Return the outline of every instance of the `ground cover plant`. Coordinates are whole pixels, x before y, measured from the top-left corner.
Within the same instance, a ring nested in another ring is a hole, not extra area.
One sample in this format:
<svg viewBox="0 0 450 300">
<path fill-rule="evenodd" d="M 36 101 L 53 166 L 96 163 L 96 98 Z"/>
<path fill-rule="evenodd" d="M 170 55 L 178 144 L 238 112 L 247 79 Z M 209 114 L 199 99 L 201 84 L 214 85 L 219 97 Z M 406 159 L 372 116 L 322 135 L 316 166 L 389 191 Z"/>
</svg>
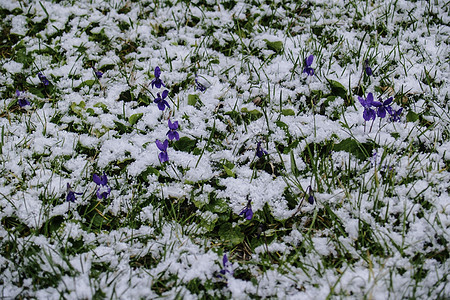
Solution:
<svg viewBox="0 0 450 300">
<path fill-rule="evenodd" d="M 0 1 L 0 132 L 0 298 L 79 299 L 104 298 L 237 299 L 258 298 L 297 299 L 353 298 L 358 299 L 442 299 L 450 297 L 449 272 L 450 179 L 449 34 L 449 2 L 444 0 L 332 1 L 119 1 L 22 1 Z"/>
</svg>

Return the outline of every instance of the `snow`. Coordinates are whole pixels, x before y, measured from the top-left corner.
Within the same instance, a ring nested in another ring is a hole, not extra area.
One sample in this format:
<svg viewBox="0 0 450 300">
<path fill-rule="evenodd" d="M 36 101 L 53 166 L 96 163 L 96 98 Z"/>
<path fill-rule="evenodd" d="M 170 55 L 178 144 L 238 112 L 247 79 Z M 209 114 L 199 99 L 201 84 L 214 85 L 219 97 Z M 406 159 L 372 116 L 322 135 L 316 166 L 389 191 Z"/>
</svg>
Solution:
<svg viewBox="0 0 450 300">
<path fill-rule="evenodd" d="M 0 2 L 7 15 L 2 25 L 23 44 L 32 63 L 6 53 L 0 59 L 0 148 L 0 185 L 1 247 L 17 243 L 17 255 L 0 251 L 1 293 L 3 297 L 55 299 L 63 294 L 67 299 L 93 298 L 99 290 L 109 298 L 125 299 L 167 297 L 202 298 L 190 284 L 199 281 L 207 296 L 227 295 L 232 298 L 323 299 L 335 295 L 377 299 L 450 296 L 450 287 L 440 280 L 450 269 L 445 254 L 450 222 L 449 169 L 450 158 L 448 88 L 448 9 L 443 1 L 412 3 L 408 1 L 373 1 L 352 7 L 342 0 L 287 4 L 280 1 L 255 5 L 240 0 L 234 5 L 213 1 L 185 3 L 106 2 L 97 0 L 71 3 L 44 1 Z M 356 93 L 358 85 L 384 99 L 392 93 L 395 97 L 393 108 L 405 108 L 400 123 L 383 120 L 364 122 Z M 169 142 L 169 163 L 160 164 L 155 140 L 167 138 L 167 119 L 180 122 L 179 135 L 196 141 L 195 150 L 180 149 L 176 141 Z M 37 274 L 59 272 L 56 284 L 42 287 L 24 276 L 21 267 L 30 267 L 36 257 L 42 257 Z M 332 146 L 349 137 L 359 145 L 373 144 L 376 156 L 361 161 L 350 151 L 335 151 Z M 155 66 L 162 68 L 161 78 L 169 91 L 170 110 L 161 112 L 152 101 L 163 89 L 150 88 Z M 223 222 L 229 222 L 246 237 L 242 244 L 229 246 L 215 234 Z M 99 203 L 92 174 L 108 173 L 112 193 Z M 342 83 L 350 97 L 338 96 L 327 106 L 323 103 L 331 91 L 327 79 Z M 228 252 L 235 274 L 218 279 L 221 268 L 221 251 Z M 25 91 L 32 104 L 24 110 L 11 105 L 17 89 Z M 254 234 L 259 225 L 272 226 L 273 240 L 264 242 Z M 304 57 L 314 53 L 315 77 L 302 74 Z M 375 76 L 361 79 L 364 58 L 370 59 Z M 415 255 L 423 255 L 424 278 L 417 282 Z M 249 221 L 238 216 L 249 200 L 255 217 Z M 68 182 L 78 195 L 75 203 L 64 202 Z M 284 53 L 278 54 L 268 48 L 266 41 L 283 43 Z M 315 203 L 300 202 L 309 185 L 314 192 Z M 211 198 L 225 204 L 223 211 L 208 211 Z M 53 85 L 43 89 L 36 74 L 41 70 Z M 254 155 L 258 141 L 269 154 L 261 160 Z M 362 226 L 369 226 L 371 239 L 363 248 L 358 245 L 365 236 Z M 105 72 L 103 77 L 90 86 L 85 83 L 95 79 L 92 66 Z M 15 256 L 34 247 L 36 252 L 19 263 Z M 188 105 L 188 95 L 197 95 L 203 105 Z M 48 235 L 46 226 L 59 219 L 64 220 Z M 243 110 L 260 112 L 262 116 L 252 121 Z M 195 90 L 194 76 L 208 89 L 203 92 Z M 201 221 L 218 226 L 210 232 L 196 223 Z M 230 57 L 216 49 L 234 44 Z M 98 229 L 92 220 L 92 214 L 106 221 Z M 409 110 L 421 117 L 413 123 L 406 118 Z M 15 233 L 10 224 L 24 224 L 23 233 Z M 109 41 L 101 43 L 92 36 L 103 32 Z M 128 91 L 136 98 L 132 101 L 121 99 L 121 93 Z M 129 117 L 142 112 L 142 118 L 131 126 Z M 38 33 L 28 34 L 36 25 L 31 23 L 45 23 Z M 252 17 L 251 31 L 234 25 L 245 24 Z M 147 106 L 136 100 L 144 94 L 150 101 Z M 265 25 L 272 16 L 278 18 L 272 28 Z M 291 109 L 295 115 L 284 115 L 281 109 Z M 330 267 L 334 258 L 343 265 Z M 120 134 L 119 121 L 128 131 Z M 223 166 L 233 165 L 230 176 Z M 284 16 L 295 11 L 295 20 Z M 71 250 L 80 241 L 82 250 Z M 318 27 L 323 31 L 321 37 L 314 33 Z M 294 205 L 285 192 L 299 202 Z M 315 145 L 317 153 L 307 153 Z M 319 91 L 322 98 L 312 101 Z M 193 217 L 183 216 L 184 209 Z"/>
</svg>

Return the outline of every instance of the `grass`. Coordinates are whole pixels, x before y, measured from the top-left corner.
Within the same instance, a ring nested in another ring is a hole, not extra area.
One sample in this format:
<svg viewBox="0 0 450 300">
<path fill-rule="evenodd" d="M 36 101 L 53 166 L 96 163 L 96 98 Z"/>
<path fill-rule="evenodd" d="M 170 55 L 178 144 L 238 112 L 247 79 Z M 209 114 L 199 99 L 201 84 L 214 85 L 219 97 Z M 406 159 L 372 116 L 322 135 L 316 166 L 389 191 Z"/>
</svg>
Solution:
<svg viewBox="0 0 450 300">
<path fill-rule="evenodd" d="M 39 2 L 25 1 L 11 6 L 0 5 L 1 46 L 0 51 L 0 222 L 0 296 L 6 298 L 206 298 L 229 299 L 264 298 L 305 298 L 444 299 L 449 296 L 448 262 L 449 138 L 448 74 L 444 15 L 449 14 L 444 1 L 425 2 L 405 1 L 357 1 L 328 3 L 257 1 L 248 2 L 174 1 Z M 388 118 L 365 121 L 358 96 L 365 97 L 370 92 L 384 100 L 392 95 L 394 109 L 404 108 L 398 122 Z M 168 141 L 169 162 L 160 163 L 155 140 L 165 140 L 168 119 L 179 122 L 180 140 Z M 163 89 L 152 88 L 155 67 L 159 65 L 171 108 L 161 112 L 153 101 Z M 97 199 L 93 174 L 107 174 L 111 192 L 106 199 Z M 305 58 L 313 54 L 314 77 L 303 73 Z M 20 108 L 15 90 L 24 91 L 32 105 Z M 223 275 L 223 255 L 227 253 L 233 272 Z M 240 214 L 249 202 L 254 213 L 249 221 Z M 67 202 L 67 182 L 76 194 L 76 202 Z M 47 87 L 38 80 L 37 73 L 42 72 L 51 83 Z M 366 58 L 374 73 L 372 77 L 363 72 Z M 256 156 L 258 141 L 267 155 Z M 208 86 L 205 91 L 198 90 L 196 79 Z M 97 79 L 93 67 L 104 74 Z"/>
</svg>

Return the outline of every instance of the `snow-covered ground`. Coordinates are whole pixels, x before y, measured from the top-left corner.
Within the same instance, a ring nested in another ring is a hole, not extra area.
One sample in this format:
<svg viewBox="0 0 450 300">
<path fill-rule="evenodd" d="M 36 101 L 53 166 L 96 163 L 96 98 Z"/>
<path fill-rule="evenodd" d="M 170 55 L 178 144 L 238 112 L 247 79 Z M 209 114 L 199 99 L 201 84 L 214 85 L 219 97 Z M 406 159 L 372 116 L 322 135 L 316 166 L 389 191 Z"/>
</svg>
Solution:
<svg viewBox="0 0 450 300">
<path fill-rule="evenodd" d="M 427 1 L 211 1 L 12 1 L 0 0 L 0 208 L 0 298 L 78 299 L 229 298 L 325 299 L 329 297 L 363 299 L 442 299 L 450 297 L 449 265 L 450 188 L 449 7 L 445 0 Z"/>
</svg>

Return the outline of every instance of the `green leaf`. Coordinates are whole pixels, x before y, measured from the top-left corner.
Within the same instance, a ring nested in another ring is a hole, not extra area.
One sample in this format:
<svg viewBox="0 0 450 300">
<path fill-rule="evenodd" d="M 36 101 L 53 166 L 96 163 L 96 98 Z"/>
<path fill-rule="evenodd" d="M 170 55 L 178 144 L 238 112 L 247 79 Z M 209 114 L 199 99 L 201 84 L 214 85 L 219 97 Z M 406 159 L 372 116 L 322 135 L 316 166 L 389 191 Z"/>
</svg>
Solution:
<svg viewBox="0 0 450 300">
<path fill-rule="evenodd" d="M 129 117 L 129 120 L 128 120 L 131 125 L 132 126 L 136 124 L 137 124 L 138 121 L 142 118 L 143 114 L 144 113 L 136 113 L 138 114 L 134 114 Z"/>
<path fill-rule="evenodd" d="M 281 112 L 282 115 L 287 116 L 295 116 L 295 114 L 294 110 L 290 109 L 283 109 Z"/>
<path fill-rule="evenodd" d="M 244 235 L 239 229 L 239 227 L 234 227 L 234 229 L 230 223 L 224 223 L 219 229 L 218 233 L 223 242 L 233 244 L 231 245 L 236 245 L 242 243 L 244 240 Z"/>
<path fill-rule="evenodd" d="M 200 226 L 201 226 L 207 230 L 209 232 L 213 230 L 214 230 L 216 222 L 217 222 L 218 218 L 217 217 L 215 218 L 210 218 L 206 219 L 202 218 L 200 222 Z"/>
<path fill-rule="evenodd" d="M 128 165 L 135 161 L 135 159 L 133 158 L 127 157 L 122 160 L 118 160 L 116 163 L 116 165 L 121 169 L 119 170 L 124 170 Z"/>
<path fill-rule="evenodd" d="M 104 103 L 100 102 L 99 102 L 94 105 L 92 106 L 100 108 L 103 110 L 104 113 L 110 112 L 109 111 L 107 107 Z"/>
<path fill-rule="evenodd" d="M 231 119 L 239 125 L 241 125 L 243 120 L 241 113 L 235 110 L 227 112 L 226 112 L 223 114 L 230 116 Z"/>
<path fill-rule="evenodd" d="M 400 138 L 400 134 L 396 132 L 392 132 L 390 135 L 394 138 L 396 139 Z"/>
<path fill-rule="evenodd" d="M 121 134 L 129 133 L 132 132 L 132 128 L 120 122 L 116 121 L 114 121 L 114 122 L 116 126 L 116 130 Z"/>
<path fill-rule="evenodd" d="M 157 176 L 161 175 L 160 174 L 159 170 L 151 166 L 149 166 L 140 174 L 139 174 L 138 178 L 140 181 L 147 182 L 149 176 L 153 174 Z"/>
<path fill-rule="evenodd" d="M 257 109 L 249 110 L 245 107 L 241 109 L 242 114 L 243 113 L 245 113 L 250 115 L 252 120 L 256 120 L 260 118 L 263 114 L 258 110 Z"/>
<path fill-rule="evenodd" d="M 121 92 L 121 94 L 119 96 L 119 100 L 121 100 L 125 102 L 129 102 L 134 100 L 134 96 L 131 92 L 130 90 L 128 90 Z"/>
<path fill-rule="evenodd" d="M 23 39 L 14 47 L 15 53 L 15 61 L 19 62 L 24 64 L 24 68 L 26 68 L 30 66 L 33 62 L 34 59 L 32 55 L 30 55 L 27 51 L 27 49 L 24 44 L 24 40 Z"/>
<path fill-rule="evenodd" d="M 46 97 L 42 91 L 45 89 L 43 88 L 30 87 L 27 91 L 34 95 L 35 95 L 40 98 L 44 98 Z"/>
<path fill-rule="evenodd" d="M 328 80 L 327 78 L 331 91 L 331 95 L 336 96 L 338 96 L 344 99 L 346 99 L 347 93 L 347 91 L 345 87 L 340 83 L 334 80 Z"/>
<path fill-rule="evenodd" d="M 263 40 L 266 42 L 267 48 L 277 53 L 281 53 L 283 49 L 283 43 L 280 41 L 276 41 L 272 42 L 266 39 Z"/>
<path fill-rule="evenodd" d="M 206 203 L 203 201 L 196 200 L 198 199 L 193 195 L 191 195 L 191 200 L 194 205 L 199 209 L 200 209 L 204 206 L 205 206 Z M 185 181 L 186 184 L 190 184 L 189 182 Z"/>
<path fill-rule="evenodd" d="M 188 105 L 195 106 L 198 101 L 200 101 L 200 99 L 198 95 L 194 94 L 189 94 L 188 97 Z"/>
<path fill-rule="evenodd" d="M 177 141 L 174 144 L 174 149 L 179 151 L 190 152 L 195 148 L 197 141 L 195 140 L 193 140 L 185 136 L 183 137 L 182 137 Z"/>
<path fill-rule="evenodd" d="M 226 212 L 229 208 L 227 202 L 223 199 L 219 198 L 215 198 L 215 197 L 214 193 L 210 194 L 209 195 L 210 199 L 210 203 L 207 204 L 205 208 L 207 208 L 205 209 L 214 213 L 219 213 L 221 214 Z"/>
<path fill-rule="evenodd" d="M 141 103 L 146 104 L 144 105 L 149 105 L 150 103 L 151 102 L 149 97 L 144 94 L 139 94 L 138 98 L 138 102 Z"/>
<path fill-rule="evenodd" d="M 82 117 L 82 113 L 85 109 L 85 107 L 86 105 L 84 101 L 82 101 L 78 104 L 74 103 L 71 103 L 70 107 L 71 111 L 80 117 Z"/>
<path fill-rule="evenodd" d="M 281 121 L 275 121 L 275 124 L 284 131 L 286 135 L 290 137 L 291 136 L 289 132 L 289 126 L 285 123 Z"/>
<path fill-rule="evenodd" d="M 87 81 L 83 81 L 77 88 L 76 86 L 76 89 L 80 89 L 85 86 L 88 86 L 90 88 L 95 84 L 95 80 L 85 80 Z"/>
<path fill-rule="evenodd" d="M 233 177 L 234 178 L 236 176 L 234 172 L 233 173 L 232 169 L 229 168 L 225 165 L 223 165 L 223 167 L 226 173 L 229 177 Z"/>
<path fill-rule="evenodd" d="M 94 116 L 95 115 L 95 111 L 91 108 L 89 108 L 85 111 L 91 116 Z"/>
<path fill-rule="evenodd" d="M 406 116 L 406 120 L 409 122 L 415 122 L 419 119 L 419 115 L 412 111 L 409 111 Z"/>
<path fill-rule="evenodd" d="M 360 143 L 350 138 L 347 138 L 339 143 L 334 145 L 333 151 L 344 151 L 352 154 L 356 157 L 361 160 L 364 160 L 371 156 L 374 146 L 372 143 Z"/>
</svg>

